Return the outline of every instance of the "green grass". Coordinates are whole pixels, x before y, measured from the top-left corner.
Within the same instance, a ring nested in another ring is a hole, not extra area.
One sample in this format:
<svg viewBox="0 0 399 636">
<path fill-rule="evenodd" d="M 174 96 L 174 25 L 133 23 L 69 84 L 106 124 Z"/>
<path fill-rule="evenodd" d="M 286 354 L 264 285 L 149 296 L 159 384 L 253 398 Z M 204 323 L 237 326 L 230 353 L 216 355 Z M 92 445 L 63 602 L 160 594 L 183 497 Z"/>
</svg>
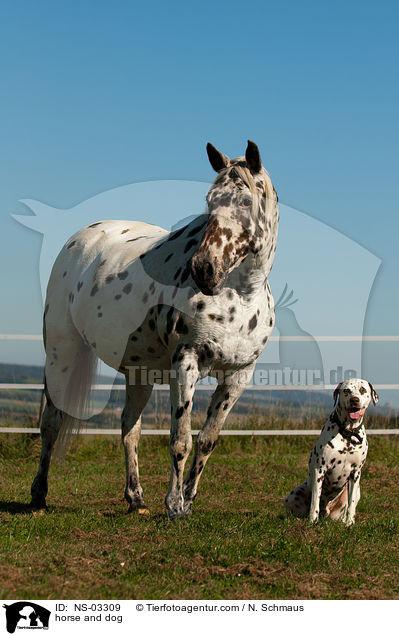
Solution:
<svg viewBox="0 0 399 636">
<path fill-rule="evenodd" d="M 144 437 L 141 443 L 140 462 L 142 486 L 152 514 L 147 521 L 126 513 L 127 506 L 123 499 L 124 479 L 123 455 L 119 439 L 81 438 L 74 441 L 65 461 L 51 466 L 47 515 L 33 515 L 26 512 L 31 481 L 36 471 L 39 452 L 39 440 L 35 436 L 1 435 L 0 440 L 1 499 L 0 504 L 0 594 L 2 598 L 37 599 L 100 598 L 113 599 L 145 598 L 208 599 L 385 599 L 398 598 L 399 492 L 398 442 L 395 437 L 383 438 L 369 437 L 370 451 L 361 482 L 362 494 L 355 527 L 349 529 L 339 522 L 324 520 L 313 527 L 305 520 L 284 519 L 282 501 L 287 492 L 305 478 L 308 456 L 314 438 L 222 438 L 203 474 L 193 516 L 172 523 L 167 520 L 163 502 L 168 487 L 169 457 L 166 439 Z"/>
</svg>

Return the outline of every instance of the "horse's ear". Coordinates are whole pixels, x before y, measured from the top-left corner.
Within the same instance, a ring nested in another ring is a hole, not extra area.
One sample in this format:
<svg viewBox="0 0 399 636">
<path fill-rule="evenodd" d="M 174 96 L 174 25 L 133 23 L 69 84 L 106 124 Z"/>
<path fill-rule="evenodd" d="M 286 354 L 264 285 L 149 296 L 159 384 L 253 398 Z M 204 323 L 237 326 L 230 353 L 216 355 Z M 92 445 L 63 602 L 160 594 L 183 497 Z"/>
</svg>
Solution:
<svg viewBox="0 0 399 636">
<path fill-rule="evenodd" d="M 248 140 L 248 143 L 245 155 L 246 161 L 251 172 L 255 173 L 259 173 L 261 171 L 262 165 L 260 154 L 259 150 L 256 144 L 252 141 Z"/>
<path fill-rule="evenodd" d="M 209 160 L 211 165 L 216 172 L 220 172 L 220 171 L 228 166 L 230 162 L 229 158 L 222 153 L 209 142 L 206 147 Z"/>
<path fill-rule="evenodd" d="M 379 396 L 375 390 L 373 386 L 370 382 L 368 382 L 370 389 L 371 393 L 371 397 L 374 405 L 378 402 L 379 398 Z"/>
<path fill-rule="evenodd" d="M 334 405 L 335 406 L 337 402 L 339 395 L 339 393 L 341 386 L 342 383 L 339 383 L 335 389 L 333 393 Z"/>
</svg>

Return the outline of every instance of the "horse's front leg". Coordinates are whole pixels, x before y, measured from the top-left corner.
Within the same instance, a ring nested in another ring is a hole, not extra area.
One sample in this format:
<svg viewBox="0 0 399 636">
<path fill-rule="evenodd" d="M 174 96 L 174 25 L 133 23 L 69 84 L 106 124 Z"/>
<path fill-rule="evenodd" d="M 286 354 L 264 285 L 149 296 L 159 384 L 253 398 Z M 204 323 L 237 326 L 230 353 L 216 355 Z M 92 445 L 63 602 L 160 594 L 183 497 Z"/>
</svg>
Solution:
<svg viewBox="0 0 399 636">
<path fill-rule="evenodd" d="M 230 375 L 220 382 L 213 395 L 210 406 L 208 410 L 206 421 L 196 440 L 195 453 L 189 472 L 184 483 L 184 512 L 189 513 L 196 494 L 199 480 L 205 465 L 216 445 L 220 432 L 229 413 L 236 402 L 246 387 L 253 373 L 254 364 L 244 369 L 230 373 Z"/>
<path fill-rule="evenodd" d="M 196 383 L 199 378 L 197 356 L 193 349 L 180 349 L 175 354 L 172 361 L 170 384 L 171 408 L 171 426 L 169 447 L 171 458 L 171 473 L 169 489 L 165 501 L 170 520 L 185 514 L 183 491 L 183 476 L 185 464 L 192 447 L 191 420 L 192 402 Z"/>
</svg>

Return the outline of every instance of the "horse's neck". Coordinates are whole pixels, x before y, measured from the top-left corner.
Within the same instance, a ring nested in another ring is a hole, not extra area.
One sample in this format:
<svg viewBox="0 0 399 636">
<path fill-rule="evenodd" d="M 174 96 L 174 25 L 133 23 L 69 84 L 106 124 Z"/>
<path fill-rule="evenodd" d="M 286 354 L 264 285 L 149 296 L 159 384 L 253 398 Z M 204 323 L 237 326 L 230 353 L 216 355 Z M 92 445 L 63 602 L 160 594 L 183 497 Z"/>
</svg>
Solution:
<svg viewBox="0 0 399 636">
<path fill-rule="evenodd" d="M 264 293 L 268 272 L 271 271 L 264 268 L 262 263 L 260 263 L 258 255 L 249 254 L 230 274 L 227 280 L 227 285 L 237 290 L 237 291 L 242 297 L 255 295 L 260 291 Z"/>
<path fill-rule="evenodd" d="M 274 213 L 262 229 L 264 233 L 264 237 L 259 250 L 256 254 L 250 254 L 244 262 L 248 260 L 248 264 L 252 271 L 247 272 L 249 276 L 253 275 L 256 281 L 258 278 L 257 272 L 261 273 L 263 282 L 267 278 L 271 270 L 273 263 L 276 249 L 278 228 L 278 213 Z"/>
<path fill-rule="evenodd" d="M 272 267 L 276 248 L 278 225 L 278 218 L 277 215 L 270 220 L 270 227 L 265 229 L 265 237 L 260 247 L 259 251 L 255 254 L 250 252 L 242 262 L 230 274 L 229 281 L 236 289 L 241 291 L 242 295 L 254 295 L 259 291 L 264 292 L 266 281 Z"/>
</svg>

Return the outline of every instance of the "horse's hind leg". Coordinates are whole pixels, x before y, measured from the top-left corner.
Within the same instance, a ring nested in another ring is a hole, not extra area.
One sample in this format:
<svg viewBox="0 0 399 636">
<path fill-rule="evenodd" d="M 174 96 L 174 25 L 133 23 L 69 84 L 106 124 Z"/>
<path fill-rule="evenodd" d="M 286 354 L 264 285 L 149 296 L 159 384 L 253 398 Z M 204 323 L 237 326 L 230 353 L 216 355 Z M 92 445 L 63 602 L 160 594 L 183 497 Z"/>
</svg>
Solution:
<svg viewBox="0 0 399 636">
<path fill-rule="evenodd" d="M 39 466 L 37 474 L 31 486 L 31 500 L 30 507 L 37 509 L 46 509 L 46 498 L 48 490 L 48 474 L 51 456 L 60 429 L 62 424 L 62 412 L 56 408 L 49 397 L 47 396 L 46 404 L 42 415 L 40 429 L 42 441 L 42 447 Z"/>
<path fill-rule="evenodd" d="M 129 505 L 129 512 L 137 511 L 144 514 L 148 509 L 143 499 L 143 491 L 140 484 L 139 478 L 138 455 L 138 448 L 141 431 L 141 413 L 149 399 L 152 391 L 152 385 L 129 385 L 127 382 L 126 389 L 126 403 L 122 415 L 122 438 L 125 450 L 126 472 L 126 480 L 125 497 Z"/>
</svg>

